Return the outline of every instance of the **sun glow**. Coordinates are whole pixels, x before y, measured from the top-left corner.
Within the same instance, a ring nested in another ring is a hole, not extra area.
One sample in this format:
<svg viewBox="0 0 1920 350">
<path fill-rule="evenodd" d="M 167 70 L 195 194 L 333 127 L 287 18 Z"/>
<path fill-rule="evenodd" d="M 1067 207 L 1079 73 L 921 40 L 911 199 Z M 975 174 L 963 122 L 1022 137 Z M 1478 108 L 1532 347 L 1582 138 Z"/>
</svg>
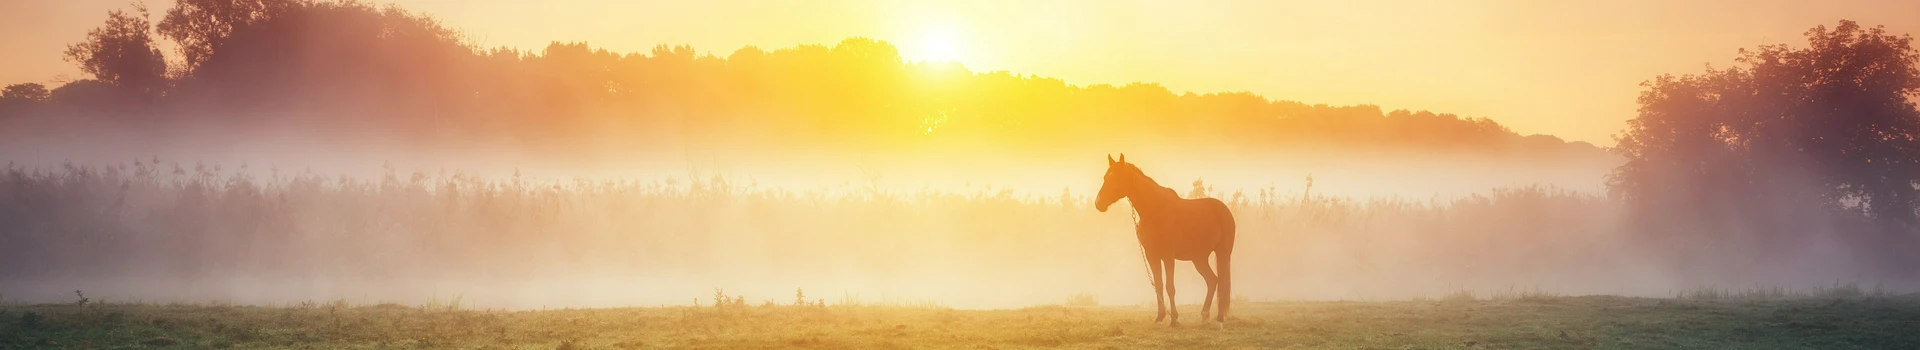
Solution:
<svg viewBox="0 0 1920 350">
<path fill-rule="evenodd" d="M 962 38 L 959 31 L 951 26 L 932 26 L 924 29 L 913 41 L 900 44 L 906 48 L 905 57 L 910 60 L 933 62 L 948 62 L 959 61 L 963 52 Z"/>
</svg>

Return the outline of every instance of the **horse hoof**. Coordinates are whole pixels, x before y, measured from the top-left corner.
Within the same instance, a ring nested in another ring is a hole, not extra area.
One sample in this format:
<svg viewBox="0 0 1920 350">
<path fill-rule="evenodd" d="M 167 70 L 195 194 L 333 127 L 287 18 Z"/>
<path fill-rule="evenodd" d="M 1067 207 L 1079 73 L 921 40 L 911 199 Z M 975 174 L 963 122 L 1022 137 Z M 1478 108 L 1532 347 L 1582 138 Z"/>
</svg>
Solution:
<svg viewBox="0 0 1920 350">
<path fill-rule="evenodd" d="M 1158 315 L 1154 320 L 1154 323 L 1158 323 L 1164 321 L 1166 317 L 1166 315 L 1164 314 L 1160 314 L 1162 315 Z"/>
<path fill-rule="evenodd" d="M 1218 321 L 1214 322 L 1216 326 L 1216 329 L 1220 330 L 1224 330 L 1224 322 L 1222 321 Z"/>
<path fill-rule="evenodd" d="M 1169 327 L 1172 328 L 1177 328 L 1180 326 L 1179 321 L 1175 320 L 1171 322 L 1170 321 Z"/>
</svg>

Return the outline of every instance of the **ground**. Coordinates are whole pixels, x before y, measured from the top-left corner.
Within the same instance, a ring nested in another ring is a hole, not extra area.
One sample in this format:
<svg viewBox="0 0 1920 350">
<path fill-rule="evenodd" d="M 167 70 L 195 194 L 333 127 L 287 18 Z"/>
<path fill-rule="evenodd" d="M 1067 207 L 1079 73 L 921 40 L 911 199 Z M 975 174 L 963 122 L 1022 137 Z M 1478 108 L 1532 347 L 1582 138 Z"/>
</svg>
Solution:
<svg viewBox="0 0 1920 350">
<path fill-rule="evenodd" d="M 1385 349 L 1496 348 L 1565 348 L 1920 349 L 1920 295 L 1744 300 L 1653 299 L 1604 296 L 1366 302 L 1237 302 L 1224 330 L 1201 324 L 1196 306 L 1182 307 L 1183 325 L 1179 329 L 1152 322 L 1153 308 L 1134 306 L 1046 306 L 1012 310 L 958 310 L 922 307 L 866 306 L 812 306 L 672 307 L 506 311 L 494 311 L 393 305 L 349 306 L 339 303 L 283 306 L 76 304 L 0 306 L 0 348 L 368 348 L 622 349 L 627 348 L 1183 348 L 1362 348 Z"/>
</svg>

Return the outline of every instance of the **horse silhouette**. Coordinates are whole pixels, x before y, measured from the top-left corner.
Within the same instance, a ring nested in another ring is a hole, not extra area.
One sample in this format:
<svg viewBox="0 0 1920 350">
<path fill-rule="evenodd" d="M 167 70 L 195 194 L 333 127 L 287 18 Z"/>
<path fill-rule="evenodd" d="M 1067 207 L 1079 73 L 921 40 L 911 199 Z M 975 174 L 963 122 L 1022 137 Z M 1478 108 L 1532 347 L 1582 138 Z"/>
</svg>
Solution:
<svg viewBox="0 0 1920 350">
<path fill-rule="evenodd" d="M 1136 232 L 1152 276 L 1159 311 L 1155 319 L 1156 323 L 1172 315 L 1170 326 L 1179 326 L 1177 309 L 1174 304 L 1173 268 L 1178 260 L 1192 261 L 1208 288 L 1202 307 L 1202 320 L 1206 320 L 1215 297 L 1219 296 L 1219 310 L 1213 321 L 1223 329 L 1231 300 L 1231 256 L 1234 242 L 1235 222 L 1228 208 L 1222 201 L 1212 198 L 1182 199 L 1174 190 L 1160 185 L 1134 165 L 1126 161 L 1123 153 L 1118 160 L 1108 157 L 1109 167 L 1104 176 L 1104 182 L 1095 199 L 1095 208 L 1101 212 L 1122 198 L 1128 198 L 1139 217 Z M 1218 265 L 1217 274 L 1206 259 L 1214 255 Z"/>
</svg>

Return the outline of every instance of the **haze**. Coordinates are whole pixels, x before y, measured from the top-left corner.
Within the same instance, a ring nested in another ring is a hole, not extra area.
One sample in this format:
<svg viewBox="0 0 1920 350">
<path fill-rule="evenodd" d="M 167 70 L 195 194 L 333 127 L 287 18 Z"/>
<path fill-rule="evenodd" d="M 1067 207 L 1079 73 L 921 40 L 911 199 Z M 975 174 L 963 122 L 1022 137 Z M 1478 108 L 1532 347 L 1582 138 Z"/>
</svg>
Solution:
<svg viewBox="0 0 1920 350">
<path fill-rule="evenodd" d="M 1089 208 L 1110 155 L 1121 155 L 1182 196 L 1220 198 L 1239 224 L 1235 297 L 1263 300 L 1408 298 L 1517 289 L 1656 297 L 1723 285 L 1797 289 L 1843 282 L 1910 291 L 1920 279 L 1911 248 L 1920 234 L 1920 174 L 1902 167 L 1920 156 L 1920 116 L 1909 99 L 1920 92 L 1920 59 L 1906 38 L 1920 5 L 1891 2 L 1790 3 L 1292 2 L 1223 3 L 1075 2 L 866 2 L 754 3 L 403 1 L 385 9 L 358 2 L 245 0 L 272 5 L 169 14 L 173 1 L 149 3 L 153 21 L 236 21 L 229 33 L 208 25 L 150 31 L 118 1 L 0 3 L 0 30 L 34 34 L 0 36 L 0 235 L 0 298 L 60 302 L 79 288 L 102 300 L 293 302 L 349 298 L 356 302 L 417 302 L 456 295 L 479 307 L 680 305 L 720 288 L 753 301 L 786 300 L 797 287 L 824 299 L 922 301 L 961 307 L 996 308 L 1052 303 L 1078 292 L 1121 305 L 1149 300 L 1128 203 L 1104 214 Z M 1197 290 L 1192 265 L 1179 265 L 1185 290 Z M 1741 66 L 1700 77 L 1704 64 Z M 1734 62 L 1743 53 L 1785 59 Z"/>
<path fill-rule="evenodd" d="M 1668 1 L 1646 0 L 1587 2 L 1491 1 L 1068 1 L 1037 3 L 1018 1 L 874 1 L 840 0 L 799 2 L 713 1 L 678 2 L 567 0 L 537 2 L 404 0 L 393 3 L 440 19 L 482 47 L 507 46 L 534 49 L 553 41 L 583 41 L 618 52 L 642 52 L 657 44 L 686 44 L 720 55 L 746 45 L 772 48 L 864 36 L 895 43 L 908 60 L 955 60 L 976 71 L 1003 70 L 1061 78 L 1072 84 L 1158 82 L 1177 92 L 1249 91 L 1265 96 L 1338 105 L 1375 104 L 1387 109 L 1426 109 L 1494 119 L 1524 134 L 1548 134 L 1605 146 L 1633 115 L 1638 83 L 1658 74 L 1696 70 L 1703 62 L 1726 66 L 1736 48 L 1795 42 L 1809 24 L 1848 19 L 1885 25 L 1896 34 L 1920 30 L 1920 3 L 1897 0 L 1790 1 Z M 48 81 L 81 75 L 58 55 L 65 44 L 79 41 L 106 10 L 123 7 L 123 0 L 17 1 L 0 4 L 0 31 L 15 34 L 0 36 L 0 82 Z M 164 1 L 147 1 L 157 12 L 170 5 Z"/>
</svg>

